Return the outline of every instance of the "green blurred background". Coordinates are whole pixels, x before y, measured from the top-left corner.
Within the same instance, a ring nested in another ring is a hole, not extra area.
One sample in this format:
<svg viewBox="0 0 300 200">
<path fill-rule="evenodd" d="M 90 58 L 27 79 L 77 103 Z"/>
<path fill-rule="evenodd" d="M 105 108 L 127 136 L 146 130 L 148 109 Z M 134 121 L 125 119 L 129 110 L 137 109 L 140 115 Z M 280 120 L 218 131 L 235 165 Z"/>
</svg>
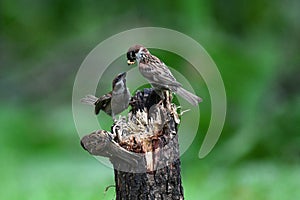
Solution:
<svg viewBox="0 0 300 200">
<path fill-rule="evenodd" d="M 0 4 L 0 89 L 0 129 L 1 133 L 0 146 L 1 163 L 0 168 L 0 199 L 28 199 L 32 200 L 65 199 L 114 199 L 114 188 L 104 192 L 105 187 L 114 183 L 112 169 L 105 167 L 81 148 L 73 120 L 71 106 L 72 87 L 77 70 L 88 53 L 100 42 L 112 35 L 131 28 L 147 26 L 165 27 L 180 31 L 190 36 L 202 44 L 218 66 L 224 81 L 228 98 L 227 117 L 224 129 L 220 139 L 212 152 L 204 159 L 198 159 L 198 153 L 204 133 L 208 126 L 210 115 L 210 101 L 201 103 L 201 120 L 199 133 L 192 145 L 182 157 L 182 176 L 185 195 L 186 199 L 271 200 L 300 199 L 300 92 L 300 44 L 300 1 L 295 0 L 225 1 L 220 0 L 192 1 L 142 1 L 44 0 L 22 0 L 18 1 L 2 0 Z M 165 56 L 165 60 L 172 65 L 172 57 Z M 208 93 L 204 91 L 202 97 L 209 99 Z"/>
</svg>

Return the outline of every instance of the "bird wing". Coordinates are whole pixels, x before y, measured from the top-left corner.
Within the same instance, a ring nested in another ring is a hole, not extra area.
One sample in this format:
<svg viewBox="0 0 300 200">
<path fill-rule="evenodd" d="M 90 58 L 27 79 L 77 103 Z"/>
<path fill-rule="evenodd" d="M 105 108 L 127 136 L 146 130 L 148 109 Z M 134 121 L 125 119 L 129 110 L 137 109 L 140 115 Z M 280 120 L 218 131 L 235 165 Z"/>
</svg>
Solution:
<svg viewBox="0 0 300 200">
<path fill-rule="evenodd" d="M 163 62 L 159 61 L 154 61 L 156 62 L 147 62 L 147 64 L 146 64 L 142 62 L 139 63 L 139 69 L 143 76 L 151 83 L 166 87 L 169 86 L 180 86 L 182 85 L 178 82 L 177 81 L 168 68 Z"/>
<path fill-rule="evenodd" d="M 95 113 L 96 115 L 99 114 L 100 110 L 106 110 L 111 102 L 112 93 L 111 92 L 102 96 L 94 103 L 95 105 Z"/>
</svg>

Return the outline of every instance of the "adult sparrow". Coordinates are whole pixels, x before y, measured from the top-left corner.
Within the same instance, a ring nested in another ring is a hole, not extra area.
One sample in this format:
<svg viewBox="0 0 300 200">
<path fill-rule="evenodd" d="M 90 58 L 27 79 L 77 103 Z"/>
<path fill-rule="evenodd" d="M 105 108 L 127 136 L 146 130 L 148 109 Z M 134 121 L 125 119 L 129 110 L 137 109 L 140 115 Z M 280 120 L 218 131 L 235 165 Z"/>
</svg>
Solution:
<svg viewBox="0 0 300 200">
<path fill-rule="evenodd" d="M 160 59 L 153 55 L 144 47 L 140 45 L 136 45 L 131 47 L 130 47 L 127 53 L 127 61 L 128 65 L 132 65 L 137 61 L 140 73 L 148 80 L 158 94 L 163 98 L 162 91 L 165 90 L 169 90 L 177 94 L 186 100 L 190 103 L 195 106 L 203 100 L 199 97 L 184 89 L 181 84 L 177 81 L 168 68 Z"/>
<path fill-rule="evenodd" d="M 126 109 L 128 108 L 131 96 L 129 90 L 126 86 L 126 72 L 124 72 L 119 74 L 113 79 L 112 86 L 112 91 L 98 98 L 92 95 L 88 95 L 80 100 L 82 101 L 80 102 L 95 106 L 95 115 L 99 114 L 100 110 L 102 110 L 107 114 L 111 116 L 115 119 L 115 115 L 116 115 L 122 112 Z"/>
</svg>

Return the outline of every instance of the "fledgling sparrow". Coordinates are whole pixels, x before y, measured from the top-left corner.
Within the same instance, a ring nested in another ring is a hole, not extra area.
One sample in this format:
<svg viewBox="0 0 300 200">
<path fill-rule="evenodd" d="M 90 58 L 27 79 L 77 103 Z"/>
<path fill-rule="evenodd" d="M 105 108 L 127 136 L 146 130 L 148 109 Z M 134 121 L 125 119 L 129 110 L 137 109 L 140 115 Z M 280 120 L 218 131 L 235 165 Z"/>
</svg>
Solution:
<svg viewBox="0 0 300 200">
<path fill-rule="evenodd" d="M 111 116 L 115 119 L 115 115 L 116 115 L 122 112 L 126 109 L 128 108 L 131 96 L 129 90 L 126 86 L 126 72 L 124 72 L 119 74 L 113 79 L 112 86 L 112 91 L 98 98 L 92 95 L 88 95 L 80 100 L 82 101 L 80 102 L 95 106 L 95 115 L 99 114 L 100 110 L 102 110 L 107 114 Z"/>
<path fill-rule="evenodd" d="M 186 100 L 190 103 L 195 106 L 203 100 L 199 97 L 184 89 L 181 84 L 177 81 L 168 68 L 160 59 L 153 55 L 144 47 L 140 45 L 136 45 L 131 47 L 130 47 L 127 53 L 127 61 L 128 65 L 133 65 L 137 60 L 140 73 L 146 78 L 161 97 L 164 96 L 160 93 L 164 90 L 169 90 L 177 94 Z"/>
</svg>

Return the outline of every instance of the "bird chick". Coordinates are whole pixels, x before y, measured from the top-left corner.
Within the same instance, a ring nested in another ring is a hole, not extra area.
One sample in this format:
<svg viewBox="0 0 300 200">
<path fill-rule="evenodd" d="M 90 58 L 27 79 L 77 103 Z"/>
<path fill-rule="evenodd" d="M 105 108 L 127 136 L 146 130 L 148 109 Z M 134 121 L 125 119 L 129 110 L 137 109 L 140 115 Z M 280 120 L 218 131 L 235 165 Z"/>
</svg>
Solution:
<svg viewBox="0 0 300 200">
<path fill-rule="evenodd" d="M 81 102 L 87 104 L 96 106 L 95 107 L 95 112 L 96 116 L 101 110 L 115 119 L 115 116 L 123 111 L 128 108 L 131 96 L 129 90 L 126 86 L 126 72 L 124 72 L 119 74 L 113 79 L 112 86 L 112 91 L 98 98 L 92 95 L 88 95 L 81 99 Z"/>
</svg>

